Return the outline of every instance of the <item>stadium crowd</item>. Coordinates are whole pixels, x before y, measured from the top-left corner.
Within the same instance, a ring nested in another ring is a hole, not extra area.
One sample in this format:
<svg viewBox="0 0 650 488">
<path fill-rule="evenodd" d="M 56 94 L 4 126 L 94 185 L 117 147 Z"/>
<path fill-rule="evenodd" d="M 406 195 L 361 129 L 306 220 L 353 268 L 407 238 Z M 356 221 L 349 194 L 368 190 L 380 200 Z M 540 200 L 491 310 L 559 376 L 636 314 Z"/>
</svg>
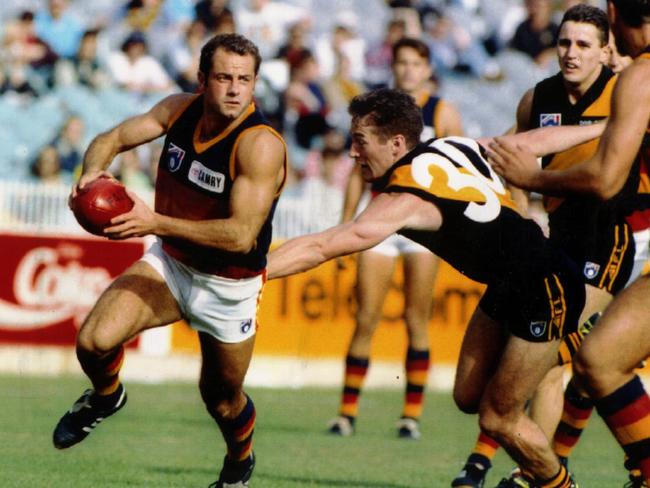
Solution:
<svg viewBox="0 0 650 488">
<path fill-rule="evenodd" d="M 365 90 L 391 84 L 391 44 L 405 36 L 421 38 L 430 48 L 435 73 L 432 79 L 465 117 L 469 136 L 508 128 L 509 114 L 491 100 L 498 99 L 512 107 L 532 76 L 539 79 L 553 70 L 553 57 L 548 55 L 555 41 L 558 15 L 573 2 L 545 0 L 470 1 L 466 0 L 372 1 L 372 8 L 360 1 L 319 2 L 314 0 L 275 1 L 271 0 L 143 0 L 82 2 L 77 0 L 36 0 L 27 2 L 9 1 L 3 4 L 0 55 L 0 120 L 11 123 L 2 124 L 0 139 L 5 149 L 0 157 L 0 178 L 71 182 L 85 146 L 95 134 L 115 124 L 120 118 L 146 108 L 172 91 L 195 91 L 199 49 L 206 39 L 217 33 L 238 31 L 259 44 L 264 61 L 256 96 L 259 105 L 287 140 L 291 152 L 290 193 L 296 196 L 314 195 L 317 200 L 342 201 L 341 181 L 350 165 L 342 151 L 339 163 L 327 164 L 333 153 L 324 146 L 345 132 L 349 123 L 346 109 L 349 99 Z M 159 147 L 153 144 L 116 160 L 112 171 L 137 189 L 150 189 Z M 467 92 L 468 82 L 493 96 L 482 97 L 483 110 Z"/>
</svg>

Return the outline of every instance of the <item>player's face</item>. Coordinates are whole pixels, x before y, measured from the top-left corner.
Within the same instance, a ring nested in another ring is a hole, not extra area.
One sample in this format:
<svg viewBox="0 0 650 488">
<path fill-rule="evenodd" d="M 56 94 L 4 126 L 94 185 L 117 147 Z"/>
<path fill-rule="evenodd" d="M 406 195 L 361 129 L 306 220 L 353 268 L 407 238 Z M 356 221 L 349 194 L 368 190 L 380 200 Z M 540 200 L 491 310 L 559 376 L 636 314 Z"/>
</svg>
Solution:
<svg viewBox="0 0 650 488">
<path fill-rule="evenodd" d="M 432 73 L 430 65 L 427 59 L 423 58 L 415 49 L 408 47 L 402 47 L 396 54 L 392 67 L 396 88 L 410 94 L 418 91 L 425 87 L 428 80 Z"/>
<path fill-rule="evenodd" d="M 607 46 L 601 44 L 598 28 L 591 24 L 568 21 L 563 24 L 559 34 L 557 48 L 558 60 L 563 77 L 567 82 L 577 85 L 591 85 L 599 75 L 601 65 L 607 62 L 609 53 Z"/>
<path fill-rule="evenodd" d="M 228 119 L 236 119 L 252 102 L 256 79 L 255 72 L 255 61 L 252 55 L 239 55 L 220 48 L 214 52 L 212 68 L 206 78 L 199 72 L 199 79 L 208 105 L 213 107 L 221 115 Z"/>
<path fill-rule="evenodd" d="M 351 132 L 352 142 L 349 153 L 350 157 L 360 166 L 362 176 L 365 181 L 373 181 L 383 176 L 386 171 L 393 162 L 394 157 L 390 140 L 380 137 L 375 131 L 375 127 L 366 122 L 367 118 L 353 120 L 351 128 Z"/>
</svg>

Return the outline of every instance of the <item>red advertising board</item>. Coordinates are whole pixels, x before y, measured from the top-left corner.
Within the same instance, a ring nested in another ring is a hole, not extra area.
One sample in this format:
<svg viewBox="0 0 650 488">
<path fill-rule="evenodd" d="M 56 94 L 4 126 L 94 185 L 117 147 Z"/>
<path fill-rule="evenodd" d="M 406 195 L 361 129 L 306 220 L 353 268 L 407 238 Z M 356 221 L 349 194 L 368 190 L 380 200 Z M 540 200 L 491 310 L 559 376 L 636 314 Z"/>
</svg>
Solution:
<svg viewBox="0 0 650 488">
<path fill-rule="evenodd" d="M 0 343 L 11 343 L 49 345 L 74 345 L 77 330 L 101 293 L 117 276 L 142 255 L 144 247 L 142 240 L 114 241 L 98 238 L 81 238 L 57 235 L 52 236 L 0 233 L 0 246 L 2 259 L 0 267 Z"/>
</svg>

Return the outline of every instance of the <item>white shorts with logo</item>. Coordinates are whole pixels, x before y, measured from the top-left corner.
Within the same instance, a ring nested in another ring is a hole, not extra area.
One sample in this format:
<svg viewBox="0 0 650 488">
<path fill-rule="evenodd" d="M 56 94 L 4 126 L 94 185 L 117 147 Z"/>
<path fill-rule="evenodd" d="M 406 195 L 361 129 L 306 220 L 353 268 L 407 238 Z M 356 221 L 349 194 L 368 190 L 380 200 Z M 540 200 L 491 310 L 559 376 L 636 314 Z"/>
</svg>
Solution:
<svg viewBox="0 0 650 488">
<path fill-rule="evenodd" d="M 244 341 L 255 334 L 257 310 L 264 282 L 263 275 L 242 279 L 231 279 L 200 272 L 176 260 L 163 251 L 160 241 L 158 239 L 140 259 L 151 265 L 163 278 L 178 303 L 184 317 L 193 329 L 209 334 L 224 343 L 236 343 Z"/>
<path fill-rule="evenodd" d="M 372 248 L 368 251 L 376 252 L 389 257 L 398 257 L 396 256 L 412 253 L 421 253 L 425 252 L 428 253 L 432 252 L 425 247 L 399 234 L 393 234 L 383 241 Z"/>
<path fill-rule="evenodd" d="M 634 261 L 634 266 L 627 285 L 629 285 L 641 275 L 650 258 L 650 229 L 647 229 L 633 233 L 636 249 Z"/>
</svg>

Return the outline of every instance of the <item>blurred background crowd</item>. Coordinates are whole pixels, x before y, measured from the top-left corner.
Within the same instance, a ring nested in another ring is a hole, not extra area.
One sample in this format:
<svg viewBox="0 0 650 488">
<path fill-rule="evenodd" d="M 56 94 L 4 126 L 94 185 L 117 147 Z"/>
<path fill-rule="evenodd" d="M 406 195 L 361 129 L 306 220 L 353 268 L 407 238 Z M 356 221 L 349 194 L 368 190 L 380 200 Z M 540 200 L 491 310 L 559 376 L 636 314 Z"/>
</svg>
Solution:
<svg viewBox="0 0 650 488">
<path fill-rule="evenodd" d="M 352 164 L 346 154 L 347 104 L 352 97 L 368 89 L 391 84 L 391 45 L 403 36 L 420 38 L 429 45 L 435 70 L 431 86 L 458 108 L 468 137 L 502 133 L 512 125 L 517 101 L 524 91 L 558 69 L 553 50 L 560 16 L 575 0 L 125 0 L 4 0 L 0 19 L 0 181 L 36 181 L 46 184 L 70 184 L 78 172 L 83 152 L 92 137 L 130 115 L 143 111 L 170 92 L 196 90 L 199 52 L 206 39 L 221 32 L 240 32 L 257 43 L 264 58 L 255 98 L 276 128 L 284 135 L 290 149 L 291 171 L 287 196 L 315 209 L 327 209 L 325 217 L 336 221 L 342 202 L 345 183 Z M 130 188 L 145 191 L 152 189 L 161 140 L 121 155 L 110 169 Z"/>
</svg>

